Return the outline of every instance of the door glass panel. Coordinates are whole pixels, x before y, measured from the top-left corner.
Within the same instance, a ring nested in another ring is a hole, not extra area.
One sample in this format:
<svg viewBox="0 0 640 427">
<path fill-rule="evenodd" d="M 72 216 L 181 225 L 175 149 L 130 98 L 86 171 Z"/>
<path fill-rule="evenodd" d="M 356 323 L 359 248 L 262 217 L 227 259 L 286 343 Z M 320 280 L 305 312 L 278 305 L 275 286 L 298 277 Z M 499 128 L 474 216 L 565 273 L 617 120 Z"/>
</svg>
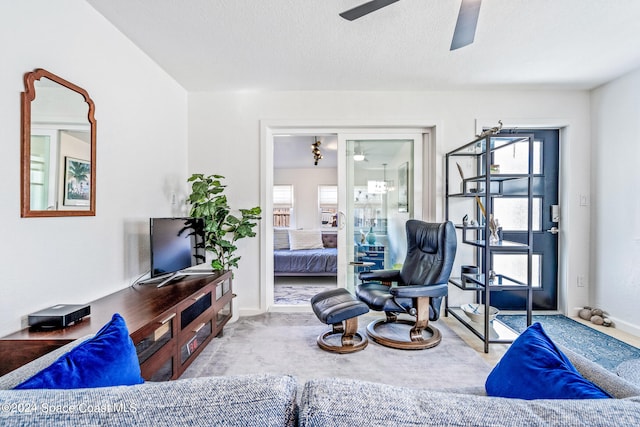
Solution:
<svg viewBox="0 0 640 427">
<path fill-rule="evenodd" d="M 493 264 L 493 269 L 496 273 L 516 280 L 523 283 L 527 282 L 527 254 L 493 254 L 492 260 Z M 542 256 L 538 254 L 533 254 L 532 259 L 532 286 L 538 289 L 541 285 L 541 264 Z"/>
<path fill-rule="evenodd" d="M 528 173 L 528 151 L 529 145 L 528 141 L 517 142 L 494 151 L 493 164 L 499 165 L 500 174 L 524 174 Z M 541 141 L 534 141 L 533 146 L 533 174 L 541 174 L 542 168 L 542 145 Z"/>
<path fill-rule="evenodd" d="M 528 198 L 502 197 L 504 198 L 496 198 L 493 200 L 495 216 L 498 220 L 504 231 L 526 231 L 528 228 Z M 534 197 L 532 201 L 532 216 L 533 218 L 532 227 L 534 231 L 541 231 L 541 198 Z"/>
<path fill-rule="evenodd" d="M 412 173 L 413 169 L 413 139 L 389 139 L 387 140 L 347 140 L 347 190 L 347 245 L 353 247 L 353 274 L 347 274 L 347 289 L 352 288 L 357 281 L 357 274 L 361 271 L 394 268 L 403 264 L 406 253 L 406 238 L 404 228 L 406 220 L 413 217 Z"/>
</svg>

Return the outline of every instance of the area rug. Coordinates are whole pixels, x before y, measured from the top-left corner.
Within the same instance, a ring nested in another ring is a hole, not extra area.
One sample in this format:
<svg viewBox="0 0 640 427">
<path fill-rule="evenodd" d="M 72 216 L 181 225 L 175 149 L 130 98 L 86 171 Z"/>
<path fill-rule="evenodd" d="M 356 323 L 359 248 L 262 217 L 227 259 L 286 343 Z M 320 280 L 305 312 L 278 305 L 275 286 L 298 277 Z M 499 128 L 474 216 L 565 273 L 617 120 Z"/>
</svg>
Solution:
<svg viewBox="0 0 640 427">
<path fill-rule="evenodd" d="M 533 322 L 540 322 L 544 329 L 552 340 L 558 344 L 564 346 L 615 373 L 618 365 L 628 360 L 640 358 L 640 349 L 616 339 L 562 315 L 533 315 Z M 522 315 L 498 315 L 498 319 L 516 331 L 521 332 L 526 329 L 526 317 Z"/>
<path fill-rule="evenodd" d="M 181 377 L 217 376 L 261 373 L 288 374 L 297 378 L 299 385 L 312 378 L 340 377 L 378 382 L 392 385 L 436 389 L 482 387 L 492 367 L 442 322 L 434 322 L 443 335 L 442 342 L 437 347 L 416 351 L 391 349 L 372 342 L 362 351 L 349 354 L 337 354 L 324 351 L 317 346 L 316 339 L 320 333 L 329 330 L 329 326 L 320 322 L 313 313 L 267 313 L 256 316 L 240 318 L 237 322 L 225 326 L 223 337 L 213 339 Z M 368 314 L 359 318 L 360 333 L 365 333 L 366 324 L 375 319 L 376 315 Z"/>
<path fill-rule="evenodd" d="M 274 281 L 274 303 L 280 305 L 310 305 L 310 298 L 320 292 L 327 290 L 336 288 L 336 281 L 335 277 L 277 277 Z"/>
<path fill-rule="evenodd" d="M 326 285 L 274 285 L 274 303 L 280 305 L 310 305 L 310 298 L 319 293 L 328 290 L 337 288 L 336 286 Z"/>
</svg>

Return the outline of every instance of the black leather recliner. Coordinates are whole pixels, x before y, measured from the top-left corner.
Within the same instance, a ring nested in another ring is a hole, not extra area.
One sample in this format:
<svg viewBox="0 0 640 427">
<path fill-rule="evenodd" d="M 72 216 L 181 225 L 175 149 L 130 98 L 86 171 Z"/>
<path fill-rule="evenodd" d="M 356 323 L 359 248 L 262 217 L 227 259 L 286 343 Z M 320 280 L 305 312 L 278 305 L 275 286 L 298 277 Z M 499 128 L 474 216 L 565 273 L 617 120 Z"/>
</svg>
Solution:
<svg viewBox="0 0 640 427">
<path fill-rule="evenodd" d="M 356 295 L 373 310 L 386 312 L 386 319 L 378 319 L 367 326 L 367 333 L 374 341 L 386 346 L 403 349 L 423 349 L 433 347 L 441 342 L 441 334 L 437 329 L 429 324 L 429 320 L 438 320 L 442 299 L 448 292 L 448 280 L 450 276 L 455 256 L 457 244 L 455 228 L 451 222 L 439 223 L 429 223 L 417 220 L 408 220 L 406 224 L 407 246 L 407 254 L 401 270 L 375 270 L 358 274 L 363 283 L 356 287 Z M 397 318 L 399 313 L 407 313 L 415 317 L 415 321 Z M 409 325 L 410 329 L 407 334 L 407 327 L 402 325 Z M 424 330 L 432 334 L 425 336 Z"/>
</svg>

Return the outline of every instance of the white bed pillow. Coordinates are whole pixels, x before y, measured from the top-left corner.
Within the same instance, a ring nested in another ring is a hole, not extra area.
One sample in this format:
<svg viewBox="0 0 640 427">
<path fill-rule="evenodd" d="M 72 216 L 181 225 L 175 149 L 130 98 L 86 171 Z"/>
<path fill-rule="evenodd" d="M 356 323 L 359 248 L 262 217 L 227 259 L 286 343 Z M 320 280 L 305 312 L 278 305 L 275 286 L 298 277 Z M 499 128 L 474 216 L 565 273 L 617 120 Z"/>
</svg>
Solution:
<svg viewBox="0 0 640 427">
<path fill-rule="evenodd" d="M 291 250 L 314 249 L 322 249 L 323 247 L 321 232 L 320 230 L 289 230 L 289 241 Z"/>
</svg>

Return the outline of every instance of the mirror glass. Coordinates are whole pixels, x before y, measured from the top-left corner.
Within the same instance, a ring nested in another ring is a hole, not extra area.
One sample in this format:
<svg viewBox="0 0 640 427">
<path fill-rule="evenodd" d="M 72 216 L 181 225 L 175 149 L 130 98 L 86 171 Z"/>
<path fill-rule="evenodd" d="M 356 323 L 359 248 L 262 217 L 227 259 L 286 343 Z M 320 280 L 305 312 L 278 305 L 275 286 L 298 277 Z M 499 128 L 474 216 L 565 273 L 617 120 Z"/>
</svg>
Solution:
<svg viewBox="0 0 640 427">
<path fill-rule="evenodd" d="M 88 216 L 95 215 L 95 146 L 96 124 L 93 116 L 94 106 L 86 91 L 44 70 L 40 69 L 25 75 L 25 90 L 23 94 L 22 141 L 22 217 L 57 216 Z"/>
</svg>

